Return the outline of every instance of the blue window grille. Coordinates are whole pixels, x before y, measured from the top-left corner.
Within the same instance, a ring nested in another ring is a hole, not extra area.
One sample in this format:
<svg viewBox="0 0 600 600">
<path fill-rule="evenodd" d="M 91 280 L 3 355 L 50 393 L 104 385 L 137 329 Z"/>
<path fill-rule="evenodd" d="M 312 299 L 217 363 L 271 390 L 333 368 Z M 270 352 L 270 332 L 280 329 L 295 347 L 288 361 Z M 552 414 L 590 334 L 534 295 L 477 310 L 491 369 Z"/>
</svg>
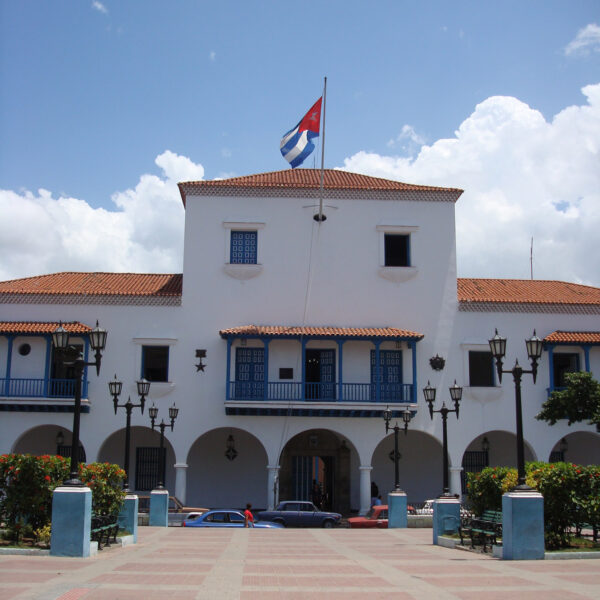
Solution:
<svg viewBox="0 0 600 600">
<path fill-rule="evenodd" d="M 238 398 L 255 399 L 262 399 L 264 396 L 265 374 L 264 363 L 264 348 L 237 348 L 236 353 L 236 376 L 234 397 Z"/>
<path fill-rule="evenodd" d="M 402 351 L 392 350 L 380 350 L 380 364 L 379 371 L 381 388 L 380 391 L 380 401 L 399 402 L 404 401 L 403 397 L 404 391 L 402 369 Z M 371 350 L 371 399 L 375 401 L 376 395 L 376 354 L 375 350 Z"/>
<path fill-rule="evenodd" d="M 231 231 L 230 263 L 241 264 L 257 264 L 257 231 Z"/>
</svg>

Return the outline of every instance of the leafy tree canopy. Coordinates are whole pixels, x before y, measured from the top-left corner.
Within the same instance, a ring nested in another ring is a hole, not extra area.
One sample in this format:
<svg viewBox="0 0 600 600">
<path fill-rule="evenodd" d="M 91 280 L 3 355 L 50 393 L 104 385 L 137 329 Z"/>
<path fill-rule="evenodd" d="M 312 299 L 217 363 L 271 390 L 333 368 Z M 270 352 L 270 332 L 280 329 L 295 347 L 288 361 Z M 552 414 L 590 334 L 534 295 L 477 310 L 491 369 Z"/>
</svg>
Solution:
<svg viewBox="0 0 600 600">
<path fill-rule="evenodd" d="M 593 378 L 592 373 L 584 372 L 573 372 L 565 375 L 567 385 L 566 389 L 552 392 L 547 401 L 543 403 L 541 411 L 535 419 L 547 421 L 551 426 L 561 419 L 568 419 L 568 426 L 576 422 L 587 421 L 591 424 L 600 425 L 600 383 Z"/>
</svg>

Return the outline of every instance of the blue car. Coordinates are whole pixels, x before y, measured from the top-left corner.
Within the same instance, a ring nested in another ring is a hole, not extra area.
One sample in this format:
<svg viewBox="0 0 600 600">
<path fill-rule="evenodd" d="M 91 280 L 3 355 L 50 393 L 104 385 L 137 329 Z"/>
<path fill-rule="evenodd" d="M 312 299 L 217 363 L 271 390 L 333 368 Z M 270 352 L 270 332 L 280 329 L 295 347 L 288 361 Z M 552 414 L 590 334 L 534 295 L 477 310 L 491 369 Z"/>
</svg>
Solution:
<svg viewBox="0 0 600 600">
<path fill-rule="evenodd" d="M 182 523 L 182 527 L 244 527 L 245 518 L 242 512 L 235 510 L 221 509 L 211 510 L 205 513 L 190 513 Z M 276 523 L 255 521 L 254 527 L 259 528 L 282 528 L 282 525 Z"/>
</svg>

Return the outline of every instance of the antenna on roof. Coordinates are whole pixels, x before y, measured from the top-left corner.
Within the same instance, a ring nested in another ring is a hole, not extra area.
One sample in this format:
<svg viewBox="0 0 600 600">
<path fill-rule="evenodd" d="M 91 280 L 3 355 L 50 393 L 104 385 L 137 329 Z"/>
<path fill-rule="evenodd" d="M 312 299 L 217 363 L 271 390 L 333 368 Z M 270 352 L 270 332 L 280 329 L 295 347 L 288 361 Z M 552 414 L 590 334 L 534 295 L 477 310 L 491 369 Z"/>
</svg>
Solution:
<svg viewBox="0 0 600 600">
<path fill-rule="evenodd" d="M 530 256 L 530 277 L 532 281 L 533 279 L 533 236 L 531 237 Z"/>
</svg>

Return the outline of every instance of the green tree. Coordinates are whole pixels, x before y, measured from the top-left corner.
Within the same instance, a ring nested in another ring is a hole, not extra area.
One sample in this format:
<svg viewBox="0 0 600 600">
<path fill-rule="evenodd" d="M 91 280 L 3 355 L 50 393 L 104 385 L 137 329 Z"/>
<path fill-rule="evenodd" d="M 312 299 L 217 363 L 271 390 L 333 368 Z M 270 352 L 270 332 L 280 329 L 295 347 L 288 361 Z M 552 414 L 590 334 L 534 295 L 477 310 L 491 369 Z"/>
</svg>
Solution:
<svg viewBox="0 0 600 600">
<path fill-rule="evenodd" d="M 573 372 L 565 375 L 567 385 L 566 389 L 552 392 L 548 400 L 543 403 L 541 411 L 535 419 L 547 421 L 551 426 L 561 419 L 568 419 L 568 426 L 576 422 L 587 421 L 591 424 L 600 425 L 600 383 L 593 378 L 592 373 L 584 372 Z"/>
</svg>

